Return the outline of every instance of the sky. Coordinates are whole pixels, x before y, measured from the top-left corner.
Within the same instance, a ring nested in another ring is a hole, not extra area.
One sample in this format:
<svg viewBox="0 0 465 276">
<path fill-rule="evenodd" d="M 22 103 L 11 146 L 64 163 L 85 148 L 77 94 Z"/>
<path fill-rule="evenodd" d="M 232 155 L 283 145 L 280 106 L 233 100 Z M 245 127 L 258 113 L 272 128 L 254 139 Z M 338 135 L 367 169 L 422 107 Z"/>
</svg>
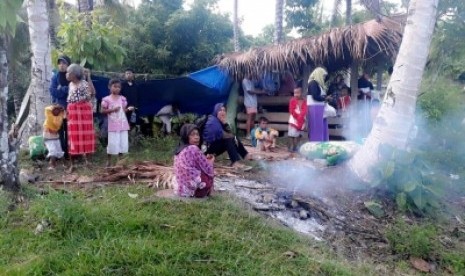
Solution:
<svg viewBox="0 0 465 276">
<path fill-rule="evenodd" d="M 274 24 L 275 4 L 275 0 L 239 0 L 238 11 L 242 29 L 246 35 L 251 35 L 256 36 L 261 33 L 262 29 L 267 25 Z M 232 21 L 233 7 L 233 0 L 218 0 L 218 9 L 223 13 L 229 13 Z M 324 14 L 329 16 L 333 0 L 324 0 Z M 139 4 L 141 0 L 125 0 L 131 2 L 135 5 Z M 400 5 L 401 0 L 387 0 L 388 2 L 392 2 Z M 188 3 L 194 0 L 186 0 Z M 74 0 L 66 0 L 70 2 Z M 355 0 L 355 4 L 359 1 Z M 357 8 L 356 4 L 355 8 Z"/>
</svg>

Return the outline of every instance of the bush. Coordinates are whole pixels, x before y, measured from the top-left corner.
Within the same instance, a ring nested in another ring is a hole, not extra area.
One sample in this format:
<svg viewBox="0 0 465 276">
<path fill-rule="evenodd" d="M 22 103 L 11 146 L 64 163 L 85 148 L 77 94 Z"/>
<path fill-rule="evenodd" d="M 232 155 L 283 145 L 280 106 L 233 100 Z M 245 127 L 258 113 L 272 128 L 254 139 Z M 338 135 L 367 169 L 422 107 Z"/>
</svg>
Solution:
<svg viewBox="0 0 465 276">
<path fill-rule="evenodd" d="M 436 239 L 437 231 L 435 227 L 431 225 L 409 225 L 404 222 L 399 220 L 387 231 L 386 236 L 392 251 L 405 257 L 416 257 L 426 259 L 433 256 L 436 253 L 439 246 Z"/>
<path fill-rule="evenodd" d="M 422 83 L 422 84 L 418 101 L 418 105 L 421 115 L 428 120 L 429 123 L 439 122 L 448 115 L 456 113 L 460 108 L 463 102 L 463 96 L 462 87 L 457 83 L 444 77 L 440 77 L 436 79 L 427 76 Z"/>
<path fill-rule="evenodd" d="M 431 173 L 431 169 L 429 165 L 423 158 L 423 153 L 412 150 L 410 152 L 398 150 L 387 144 L 380 145 L 380 152 L 381 160 L 377 168 L 377 182 L 372 183 L 373 187 L 381 189 L 387 192 L 396 203 L 398 208 L 402 211 L 410 211 L 417 215 L 432 215 L 440 206 L 440 201 L 444 191 L 444 180 Z"/>
<path fill-rule="evenodd" d="M 453 252 L 445 252 L 443 256 L 443 264 L 449 268 L 452 272 L 453 274 L 458 275 L 465 275 L 465 254 L 461 253 Z"/>
</svg>

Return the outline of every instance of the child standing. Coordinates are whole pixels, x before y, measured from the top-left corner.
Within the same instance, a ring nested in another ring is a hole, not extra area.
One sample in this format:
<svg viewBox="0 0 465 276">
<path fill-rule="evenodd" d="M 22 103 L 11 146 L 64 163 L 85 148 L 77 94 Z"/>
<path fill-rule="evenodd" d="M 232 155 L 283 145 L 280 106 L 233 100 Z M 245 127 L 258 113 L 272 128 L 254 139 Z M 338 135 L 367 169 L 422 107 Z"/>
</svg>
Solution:
<svg viewBox="0 0 465 276">
<path fill-rule="evenodd" d="M 257 142 L 257 148 L 261 151 L 270 151 L 271 148 L 275 148 L 276 146 L 276 139 L 279 135 L 278 131 L 271 128 L 268 128 L 268 119 L 265 117 L 260 117 L 259 121 L 259 125 L 260 126 L 255 129 L 254 137 L 256 138 Z"/>
<path fill-rule="evenodd" d="M 294 89 L 294 97 L 290 99 L 289 106 L 289 113 L 290 113 L 288 130 L 289 142 L 289 148 L 288 148 L 290 152 L 297 152 L 297 146 L 302 135 L 302 132 L 305 126 L 305 119 L 307 115 L 307 104 L 306 100 L 302 98 L 302 88 L 303 87 L 299 86 Z"/>
<path fill-rule="evenodd" d="M 127 120 L 126 113 L 128 111 L 134 111 L 134 106 L 127 107 L 127 101 L 125 97 L 120 95 L 121 89 L 121 81 L 117 79 L 111 79 L 109 83 L 110 95 L 103 98 L 102 101 L 102 113 L 107 115 L 108 119 L 108 139 L 107 154 L 108 158 L 107 162 L 107 166 L 111 166 L 112 155 L 118 155 L 120 156 L 128 152 L 128 138 L 129 124 Z"/>
<path fill-rule="evenodd" d="M 60 159 L 65 155 L 61 146 L 59 131 L 62 127 L 64 116 L 64 108 L 59 105 L 53 105 L 45 108 L 45 118 L 43 134 L 44 142 L 47 149 L 48 153 L 47 157 L 50 158 L 50 164 L 48 169 L 51 170 L 55 168 L 57 159 Z"/>
<path fill-rule="evenodd" d="M 346 115 L 346 112 L 349 111 L 350 103 L 351 103 L 351 99 L 349 91 L 349 87 L 345 86 L 341 88 L 341 94 L 339 98 L 338 99 L 338 108 L 342 114 L 342 115 Z"/>
</svg>

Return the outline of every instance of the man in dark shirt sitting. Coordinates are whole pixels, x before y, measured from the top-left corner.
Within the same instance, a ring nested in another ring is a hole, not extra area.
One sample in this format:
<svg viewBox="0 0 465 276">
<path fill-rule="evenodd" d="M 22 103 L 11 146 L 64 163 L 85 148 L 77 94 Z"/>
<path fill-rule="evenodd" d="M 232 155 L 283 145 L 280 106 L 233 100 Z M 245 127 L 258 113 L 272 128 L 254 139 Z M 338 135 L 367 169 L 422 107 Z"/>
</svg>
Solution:
<svg viewBox="0 0 465 276">
<path fill-rule="evenodd" d="M 372 83 L 370 80 L 370 76 L 369 74 L 365 72 L 359 79 L 358 82 L 358 87 L 359 91 L 358 98 L 360 100 L 365 100 L 363 99 L 370 100 L 371 98 L 371 91 L 375 89 L 374 88 Z"/>
</svg>

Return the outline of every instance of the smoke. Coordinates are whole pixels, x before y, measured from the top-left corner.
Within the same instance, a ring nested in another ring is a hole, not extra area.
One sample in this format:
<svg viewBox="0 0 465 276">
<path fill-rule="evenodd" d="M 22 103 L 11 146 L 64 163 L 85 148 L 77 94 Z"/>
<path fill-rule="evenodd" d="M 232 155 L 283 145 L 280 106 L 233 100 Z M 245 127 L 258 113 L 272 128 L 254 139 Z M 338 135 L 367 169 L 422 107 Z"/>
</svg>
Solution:
<svg viewBox="0 0 465 276">
<path fill-rule="evenodd" d="M 277 187 L 294 194 L 312 196 L 325 200 L 336 190 L 355 189 L 360 189 L 355 187 L 359 184 L 347 168 L 343 165 L 332 167 L 322 168 L 312 162 L 297 159 L 268 163 L 262 162 L 261 165 L 266 170 L 268 177 L 268 182 Z"/>
<path fill-rule="evenodd" d="M 454 93 L 461 96 L 450 99 L 445 95 L 440 96 L 433 94 L 435 98 L 424 103 L 425 99 L 421 99 L 416 115 L 414 126 L 405 124 L 410 130 L 408 147 L 405 151 L 412 154 L 420 161 L 413 165 L 412 171 L 420 167 L 425 170 L 422 175 L 409 174 L 409 177 L 417 177 L 417 179 L 411 179 L 421 183 L 427 181 L 443 191 L 445 197 L 465 196 L 465 108 L 449 108 L 452 104 L 437 101 L 451 101 L 454 105 L 458 101 L 463 101 L 463 93 L 458 89 Z M 313 161 L 295 160 L 267 163 L 262 161 L 261 165 L 267 173 L 269 182 L 284 190 L 298 194 L 315 196 L 323 200 L 337 191 L 354 191 L 370 188 L 360 182 L 345 165 L 339 165 L 335 167 L 323 168 Z M 348 110 L 347 126 L 344 130 L 344 135 L 347 140 L 354 141 L 361 144 L 371 131 L 372 123 L 378 108 L 377 103 L 371 106 L 359 102 L 356 110 Z M 378 168 L 379 164 L 374 164 L 374 169 Z M 431 93 L 438 93 L 434 89 Z"/>
</svg>

